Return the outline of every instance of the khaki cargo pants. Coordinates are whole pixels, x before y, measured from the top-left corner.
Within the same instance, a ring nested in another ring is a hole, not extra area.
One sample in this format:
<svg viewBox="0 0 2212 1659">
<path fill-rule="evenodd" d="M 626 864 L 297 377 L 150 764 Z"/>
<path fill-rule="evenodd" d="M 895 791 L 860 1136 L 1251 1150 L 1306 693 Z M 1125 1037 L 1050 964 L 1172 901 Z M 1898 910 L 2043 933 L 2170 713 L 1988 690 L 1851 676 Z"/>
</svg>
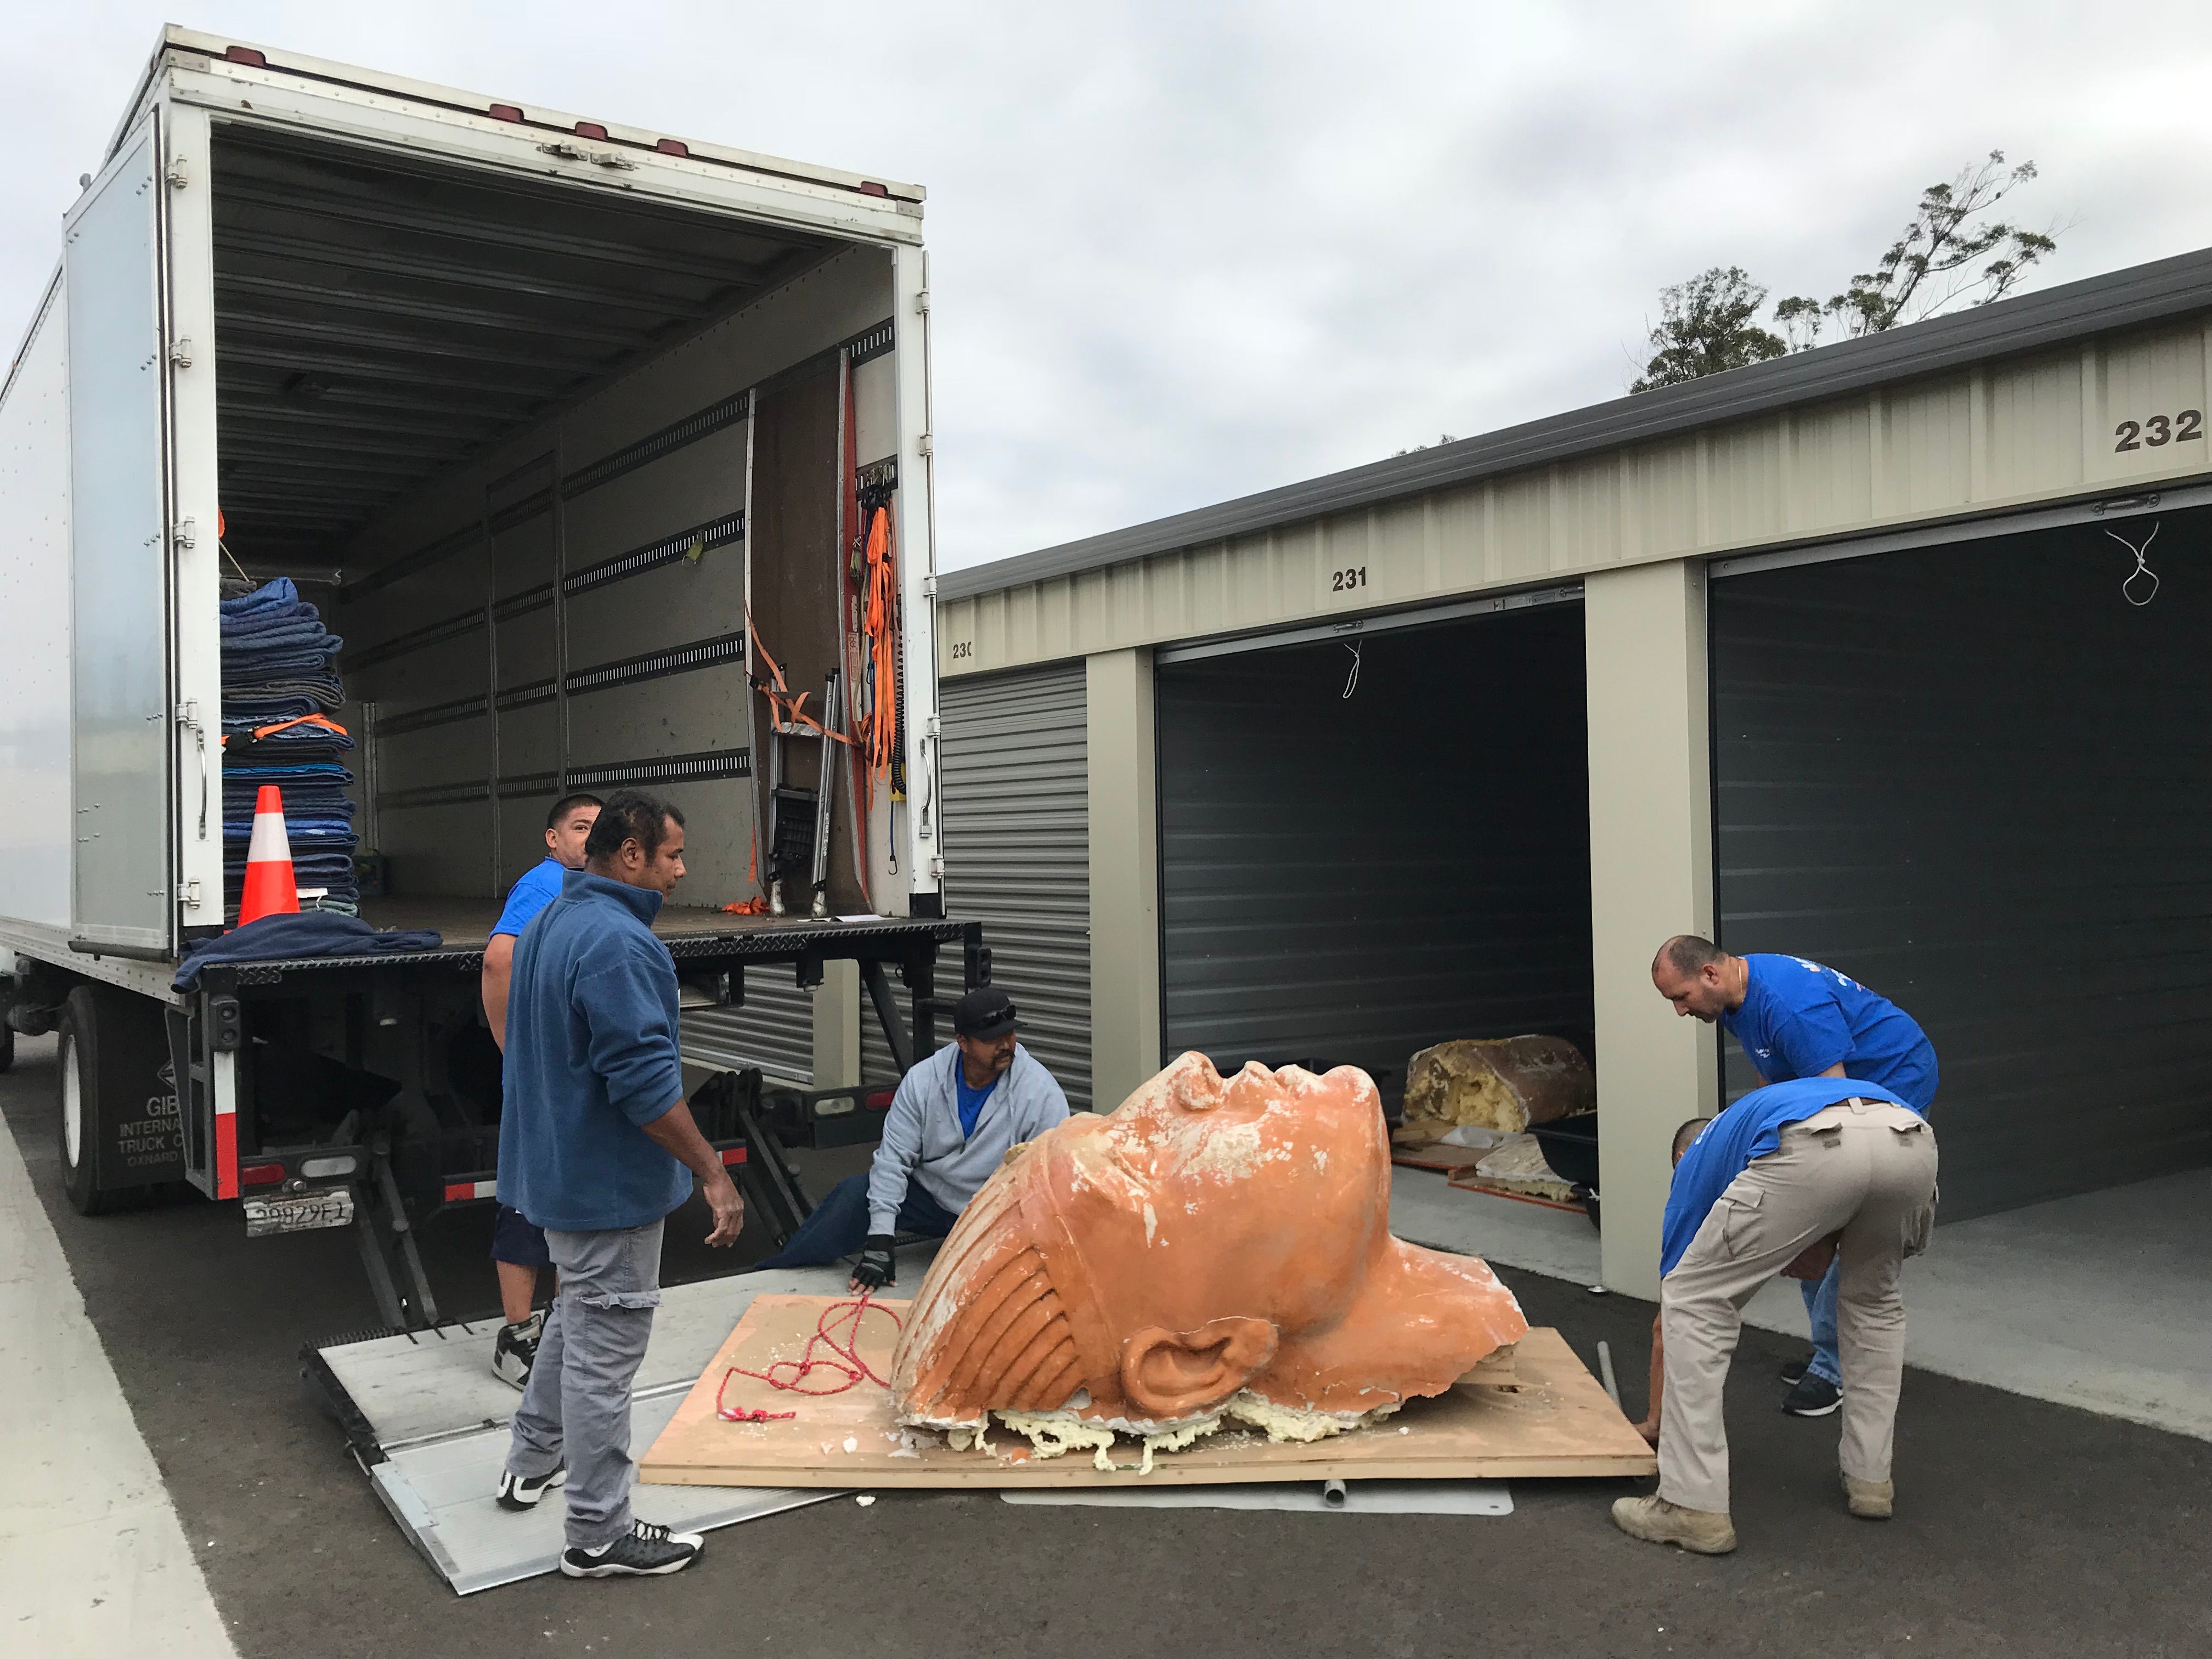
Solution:
<svg viewBox="0 0 2212 1659">
<path fill-rule="evenodd" d="M 1843 1376 L 1841 1469 L 1854 1479 L 1878 1482 L 1890 1479 L 1894 1423 L 1904 1360 L 1905 1323 L 1899 1280 L 1902 1261 L 1925 1248 L 1932 1223 L 1938 1154 L 1934 1133 L 1923 1119 L 1901 1106 L 1853 1098 L 1782 1130 L 1777 1151 L 1753 1161 L 1723 1192 L 1661 1290 L 1665 1382 L 1659 1455 L 1661 1498 L 1686 1508 L 1723 1513 L 1729 1511 L 1729 1459 L 1723 1408 L 1723 1388 L 1741 1328 L 1742 1308 L 1757 1290 L 1809 1244 L 1840 1231 L 1838 1328 Z"/>
</svg>

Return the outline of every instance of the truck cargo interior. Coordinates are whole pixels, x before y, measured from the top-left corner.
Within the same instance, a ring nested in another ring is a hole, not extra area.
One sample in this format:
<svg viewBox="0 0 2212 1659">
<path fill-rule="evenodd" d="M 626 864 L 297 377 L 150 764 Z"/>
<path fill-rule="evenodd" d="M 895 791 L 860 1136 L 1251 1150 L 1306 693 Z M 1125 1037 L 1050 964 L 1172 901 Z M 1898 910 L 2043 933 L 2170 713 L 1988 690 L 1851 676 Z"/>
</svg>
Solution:
<svg viewBox="0 0 2212 1659">
<path fill-rule="evenodd" d="M 747 598 L 763 641 L 815 712 L 839 647 L 842 525 L 856 508 L 840 468 L 889 470 L 896 446 L 890 378 L 890 258 L 876 247 L 625 193 L 518 176 L 252 125 L 217 124 L 213 151 L 220 480 L 228 574 L 293 576 L 344 641 L 343 672 L 362 843 L 388 860 L 390 893 L 380 917 L 481 936 L 497 895 L 540 855 L 545 811 L 562 790 L 653 786 L 695 816 L 685 903 L 712 908 L 755 892 L 748 874 L 771 850 L 756 842 L 755 712 L 744 690 Z M 890 908 L 888 801 L 877 800 L 863 851 L 848 789 L 837 795 L 831 885 L 836 912 Z M 786 783 L 817 787 L 819 744 L 792 742 Z"/>
<path fill-rule="evenodd" d="M 1421 626 L 1160 663 L 1157 684 L 1164 1053 L 1207 1052 L 1225 1072 L 1245 1062 L 1357 1065 L 1370 1072 L 1395 1112 L 1413 1052 L 1447 1039 L 1538 1033 L 1565 1036 L 1589 1054 L 1594 1027 L 1583 617 L 1580 604 L 1568 600 Z"/>
</svg>

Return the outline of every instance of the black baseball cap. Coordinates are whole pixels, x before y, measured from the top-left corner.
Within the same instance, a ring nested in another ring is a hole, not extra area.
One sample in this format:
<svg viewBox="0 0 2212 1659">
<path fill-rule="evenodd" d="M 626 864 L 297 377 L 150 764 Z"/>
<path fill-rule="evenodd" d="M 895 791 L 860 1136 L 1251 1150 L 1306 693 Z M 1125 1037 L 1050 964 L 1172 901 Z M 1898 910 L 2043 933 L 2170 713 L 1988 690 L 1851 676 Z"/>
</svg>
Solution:
<svg viewBox="0 0 2212 1659">
<path fill-rule="evenodd" d="M 965 993 L 954 1007 L 954 1030 L 957 1036 L 981 1040 L 993 1040 L 1013 1031 L 1018 1014 L 1009 995 L 1003 989 L 987 986 Z"/>
</svg>

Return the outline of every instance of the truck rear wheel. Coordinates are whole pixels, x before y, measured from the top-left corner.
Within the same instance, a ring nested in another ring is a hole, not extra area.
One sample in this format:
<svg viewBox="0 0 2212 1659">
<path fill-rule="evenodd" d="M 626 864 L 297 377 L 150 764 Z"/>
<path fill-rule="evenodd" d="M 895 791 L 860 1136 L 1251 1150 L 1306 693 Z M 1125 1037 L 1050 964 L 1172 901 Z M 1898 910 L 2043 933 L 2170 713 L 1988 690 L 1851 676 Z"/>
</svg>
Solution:
<svg viewBox="0 0 2212 1659">
<path fill-rule="evenodd" d="M 4 1013 L 0 1013 L 0 1073 L 4 1073 L 11 1068 L 15 1057 L 16 1034 L 12 1027 L 4 1023 Z"/>
<path fill-rule="evenodd" d="M 100 1066 L 104 998 L 94 986 L 80 985 L 68 995 L 60 1021 L 58 1054 L 58 1116 L 64 1190 L 73 1208 L 85 1215 L 108 1213 L 144 1203 L 152 1188 L 141 1186 L 102 1189 L 97 1185 L 98 1149 L 104 1129 Z"/>
</svg>

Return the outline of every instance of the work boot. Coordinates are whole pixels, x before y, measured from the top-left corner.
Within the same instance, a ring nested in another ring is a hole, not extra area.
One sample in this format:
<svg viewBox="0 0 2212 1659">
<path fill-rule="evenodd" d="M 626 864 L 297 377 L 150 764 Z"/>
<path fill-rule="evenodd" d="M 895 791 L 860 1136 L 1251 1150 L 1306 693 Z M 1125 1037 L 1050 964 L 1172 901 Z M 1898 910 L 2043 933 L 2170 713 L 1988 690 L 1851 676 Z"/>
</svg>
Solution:
<svg viewBox="0 0 2212 1659">
<path fill-rule="evenodd" d="M 1654 1495 L 1618 1499 L 1611 1510 L 1617 1525 L 1632 1536 L 1657 1544 L 1673 1543 L 1690 1552 L 1704 1554 L 1723 1554 L 1736 1548 L 1736 1540 L 1729 1514 L 1680 1507 Z"/>
<path fill-rule="evenodd" d="M 497 1335 L 490 1369 L 495 1376 L 520 1390 L 526 1386 L 542 1338 L 546 1315 L 541 1309 L 522 1322 L 503 1325 Z"/>
<path fill-rule="evenodd" d="M 1842 1479 L 1850 1515 L 1863 1518 L 1887 1519 L 1893 1514 L 1894 1482 L 1886 1480 L 1878 1482 L 1863 1480 L 1844 1474 Z"/>
</svg>

